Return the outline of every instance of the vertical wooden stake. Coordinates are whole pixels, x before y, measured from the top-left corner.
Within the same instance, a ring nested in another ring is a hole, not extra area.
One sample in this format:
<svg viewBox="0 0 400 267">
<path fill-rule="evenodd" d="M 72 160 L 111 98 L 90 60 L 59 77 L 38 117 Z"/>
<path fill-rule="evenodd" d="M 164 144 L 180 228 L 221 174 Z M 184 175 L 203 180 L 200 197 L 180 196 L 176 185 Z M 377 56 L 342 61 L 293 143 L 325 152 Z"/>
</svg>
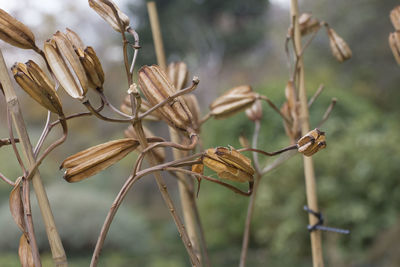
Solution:
<svg viewBox="0 0 400 267">
<path fill-rule="evenodd" d="M 3 87 L 6 100 L 11 115 L 22 147 L 22 151 L 29 168 L 34 166 L 35 162 L 32 147 L 21 112 L 17 97 L 13 88 L 1 50 L 0 51 L 0 82 Z M 42 215 L 52 254 L 54 263 L 57 266 L 68 266 L 65 252 L 55 224 L 52 212 L 39 172 L 37 171 L 32 179 L 33 186 Z"/>
<path fill-rule="evenodd" d="M 163 69 L 166 70 L 167 67 L 165 54 L 163 44 L 158 15 L 156 5 L 154 1 L 151 1 L 147 3 L 147 7 L 149 15 L 152 32 L 156 53 L 158 65 Z"/>
<path fill-rule="evenodd" d="M 299 18 L 298 0 L 291 0 L 291 18 L 294 19 L 293 26 L 295 30 L 294 32 L 295 52 L 298 59 L 298 70 L 297 77 L 299 92 L 299 97 L 301 108 L 300 116 L 302 135 L 304 135 L 309 132 L 310 128 L 309 119 L 308 103 L 305 85 L 304 65 L 301 53 L 302 50 L 301 37 L 298 18 Z M 315 175 L 312 158 L 310 157 L 303 156 L 307 201 L 308 207 L 314 211 L 318 211 L 318 203 L 316 186 Z M 311 241 L 313 264 L 314 267 L 324 267 L 322 248 L 321 232 L 318 230 L 310 232 Z M 310 214 L 309 217 L 309 221 L 310 225 L 314 225 L 318 220 L 314 215 Z"/>
</svg>

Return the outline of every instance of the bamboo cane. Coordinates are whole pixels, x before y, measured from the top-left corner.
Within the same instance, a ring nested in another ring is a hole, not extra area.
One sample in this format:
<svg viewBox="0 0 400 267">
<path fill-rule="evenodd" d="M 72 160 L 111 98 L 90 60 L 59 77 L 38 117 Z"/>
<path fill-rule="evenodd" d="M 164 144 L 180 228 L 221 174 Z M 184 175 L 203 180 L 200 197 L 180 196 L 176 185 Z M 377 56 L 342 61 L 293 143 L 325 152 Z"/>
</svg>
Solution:
<svg viewBox="0 0 400 267">
<path fill-rule="evenodd" d="M 310 128 L 309 118 L 308 103 L 305 85 L 304 63 L 301 52 L 302 50 L 301 37 L 298 18 L 299 18 L 298 0 L 291 0 L 291 18 L 293 18 L 294 35 L 295 53 L 298 60 L 298 68 L 297 72 L 300 104 L 301 108 L 300 117 L 302 134 L 304 135 L 309 132 Z M 312 158 L 304 156 L 303 155 L 305 179 L 307 202 L 309 208 L 315 211 L 318 211 L 318 203 L 316 185 L 315 175 Z M 313 264 L 314 267 L 322 267 L 324 266 L 322 250 L 321 233 L 319 230 L 310 232 L 312 252 Z M 319 220 L 311 214 L 309 216 L 309 221 L 310 225 L 314 225 Z"/>
</svg>

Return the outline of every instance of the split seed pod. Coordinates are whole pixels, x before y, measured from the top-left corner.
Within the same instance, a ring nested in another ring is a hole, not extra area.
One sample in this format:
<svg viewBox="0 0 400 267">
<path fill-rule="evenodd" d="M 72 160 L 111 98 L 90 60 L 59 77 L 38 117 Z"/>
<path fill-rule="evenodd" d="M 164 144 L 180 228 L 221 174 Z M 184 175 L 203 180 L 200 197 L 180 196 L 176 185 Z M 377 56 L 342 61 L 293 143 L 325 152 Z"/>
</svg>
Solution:
<svg viewBox="0 0 400 267">
<path fill-rule="evenodd" d="M 166 73 L 157 65 L 145 66 L 139 70 L 139 84 L 142 91 L 151 106 L 155 106 L 174 94 L 177 91 L 167 77 Z M 165 121 L 174 128 L 192 133 L 194 128 L 193 121 L 193 117 L 182 96 L 176 98 L 170 103 L 164 105 L 157 110 Z"/>
<path fill-rule="evenodd" d="M 84 43 L 82 41 L 77 33 L 68 28 L 66 30 L 66 36 L 73 46 L 74 49 L 79 58 L 86 73 L 88 80 L 88 87 L 95 89 L 102 90 L 104 82 L 104 72 L 101 64 L 93 48 L 90 46 L 85 47 Z"/>
<path fill-rule="evenodd" d="M 165 149 L 160 147 L 159 148 L 155 148 L 152 150 L 157 162 L 159 163 L 163 163 L 165 160 Z M 134 128 L 131 124 L 124 132 L 125 137 L 129 138 L 138 139 L 138 137 Z M 144 133 L 147 139 L 148 138 L 155 137 L 155 135 L 147 128 L 143 126 Z M 142 148 L 140 147 L 139 146 L 137 150 L 139 154 L 140 153 L 142 152 Z"/>
<path fill-rule="evenodd" d="M 347 44 L 333 29 L 328 27 L 327 29 L 328 35 L 330 42 L 330 46 L 333 54 L 336 59 L 340 62 L 342 62 L 352 57 L 352 52 L 348 45 Z"/>
<path fill-rule="evenodd" d="M 132 115 L 132 110 L 131 106 L 130 95 L 129 94 L 124 98 L 123 102 L 120 107 L 123 112 L 129 115 Z M 159 121 L 161 120 L 161 116 L 157 110 L 155 110 L 145 117 L 143 118 L 146 120 L 155 121 Z M 145 112 L 151 108 L 150 104 L 144 99 L 142 99 L 141 106 L 140 105 L 139 115 Z"/>
<path fill-rule="evenodd" d="M 210 106 L 211 115 L 218 119 L 224 118 L 228 117 L 249 107 L 253 104 L 258 97 L 257 93 L 253 92 L 251 87 L 247 85 L 243 85 L 231 89 L 216 99 Z"/>
<path fill-rule="evenodd" d="M 127 27 L 129 27 L 130 22 L 128 16 L 123 13 L 113 1 L 109 0 L 89 0 L 89 4 L 92 9 L 97 13 L 115 30 L 121 33 L 121 29 L 119 25 L 118 20 L 113 10 L 110 6 L 110 5 L 114 7 L 117 12 L 118 17 L 119 17 L 122 24 L 123 30 L 125 31 Z"/>
<path fill-rule="evenodd" d="M 390 33 L 389 38 L 389 44 L 395 59 L 398 64 L 400 65 L 400 31 L 395 31 L 397 32 Z"/>
<path fill-rule="evenodd" d="M 309 13 L 304 13 L 300 15 L 299 20 L 299 27 L 301 36 L 305 36 L 306 35 L 317 31 L 321 26 L 319 20 L 316 19 L 312 17 L 313 16 Z M 289 29 L 289 36 L 293 36 L 293 28 L 292 25 Z"/>
<path fill-rule="evenodd" d="M 232 147 L 227 148 L 223 147 L 213 148 L 207 149 L 203 157 L 203 164 L 211 169 L 217 173 L 218 177 L 229 180 L 239 182 L 249 182 L 253 181 L 253 176 L 255 171 L 251 164 L 251 160 L 238 152 Z"/>
<path fill-rule="evenodd" d="M 98 145 L 92 147 L 77 153 L 64 160 L 60 167 L 66 169 L 63 178 L 69 182 L 77 182 L 90 177 L 109 167 L 137 148 L 138 148 L 139 144 L 138 140 L 131 138 L 125 138 L 127 139 L 114 140 Z"/>
<path fill-rule="evenodd" d="M 390 19 L 393 25 L 396 30 L 400 30 L 400 5 L 392 9 L 392 11 L 390 13 Z"/>
<path fill-rule="evenodd" d="M 27 93 L 36 101 L 41 105 L 47 109 L 59 115 L 63 115 L 62 107 L 61 102 L 54 88 L 54 84 L 52 82 L 43 71 L 36 63 L 30 60 L 24 64 L 22 63 L 17 63 L 12 67 L 12 71 L 15 79 L 22 89 Z"/>
<path fill-rule="evenodd" d="M 0 39 L 14 46 L 25 49 L 36 49 L 35 38 L 33 34 L 29 28 L 21 22 L 16 19 L 2 9 L 0 7 Z"/>
<path fill-rule="evenodd" d="M 325 136 L 325 132 L 322 132 L 317 128 L 308 133 L 298 140 L 297 144 L 298 148 L 298 151 L 306 156 L 310 156 L 314 154 L 320 150 L 325 148 L 326 146 Z"/>
<path fill-rule="evenodd" d="M 201 117 L 199 105 L 197 98 L 194 94 L 186 94 L 184 95 L 183 96 L 183 100 L 184 99 L 193 117 L 193 126 L 195 131 L 198 132 L 199 132 L 200 128 L 200 123 Z"/>
<path fill-rule="evenodd" d="M 248 118 L 253 121 L 258 121 L 262 119 L 262 105 L 260 100 L 258 98 L 253 104 L 253 105 L 245 110 L 245 113 Z"/>
<path fill-rule="evenodd" d="M 50 40 L 46 41 L 44 45 L 44 51 L 47 60 L 54 74 L 61 85 L 71 97 L 82 100 L 87 91 L 89 83 L 85 70 L 79 58 L 74 49 L 72 42 L 67 37 L 67 36 L 59 31 L 57 31 Z"/>
<path fill-rule="evenodd" d="M 175 89 L 179 90 L 183 89 L 187 82 L 188 76 L 188 69 L 186 63 L 182 62 L 173 62 L 169 64 L 167 68 L 167 72 L 169 79 L 172 83 L 173 84 Z"/>
</svg>

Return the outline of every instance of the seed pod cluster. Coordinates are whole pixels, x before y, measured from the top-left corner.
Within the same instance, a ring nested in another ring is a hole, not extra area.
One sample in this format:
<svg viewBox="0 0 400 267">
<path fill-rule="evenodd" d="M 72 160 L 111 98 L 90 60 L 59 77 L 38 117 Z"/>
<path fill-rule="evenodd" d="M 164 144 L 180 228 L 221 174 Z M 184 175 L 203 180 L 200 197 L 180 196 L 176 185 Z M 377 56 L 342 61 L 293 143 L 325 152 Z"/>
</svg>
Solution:
<svg viewBox="0 0 400 267">
<path fill-rule="evenodd" d="M 60 168 L 65 168 L 64 179 L 70 182 L 77 182 L 92 176 L 107 168 L 115 163 L 137 148 L 139 147 L 139 141 L 132 138 L 125 138 L 127 139 L 114 140 L 98 145 L 92 147 L 77 153 L 65 159 Z"/>
<path fill-rule="evenodd" d="M 165 149 L 160 147 L 152 150 L 156 160 L 159 164 L 164 162 L 165 160 Z M 125 137 L 129 138 L 138 139 L 138 137 L 134 128 L 131 124 L 124 132 Z M 148 138 L 155 137 L 155 136 L 148 128 L 143 126 L 144 133 L 147 139 Z M 142 148 L 140 147 L 139 146 L 137 150 L 139 154 L 140 153 L 142 152 Z"/>
<path fill-rule="evenodd" d="M 255 101 L 258 97 L 258 94 L 252 91 L 252 88 L 248 85 L 244 85 L 236 87 L 229 90 L 219 97 L 213 102 L 211 103 L 210 108 L 210 114 L 216 118 L 216 119 L 220 119 L 228 117 L 245 109 L 250 107 Z"/>
<path fill-rule="evenodd" d="M 330 42 L 330 45 L 333 56 L 340 62 L 342 62 L 346 60 L 351 58 L 352 54 L 352 52 L 348 45 L 336 32 L 336 31 L 329 27 L 327 27 L 327 31 Z"/>
<path fill-rule="evenodd" d="M 282 105 L 281 110 L 282 114 L 289 120 L 284 120 L 285 131 L 288 136 L 293 144 L 301 137 L 301 130 L 299 116 L 300 118 L 300 104 L 298 100 L 293 82 L 289 81 L 286 86 L 285 89 L 286 102 Z"/>
<path fill-rule="evenodd" d="M 176 91 L 170 80 L 167 77 L 166 73 L 157 65 L 145 66 L 139 70 L 139 84 L 142 91 L 151 106 L 154 106 L 162 102 L 173 95 Z M 182 97 L 176 97 L 173 101 L 161 107 L 157 110 L 163 119 L 171 126 L 175 128 L 192 134 L 194 130 L 193 117 L 188 107 Z"/>
<path fill-rule="evenodd" d="M 16 81 L 23 90 L 27 93 L 36 101 L 45 108 L 61 116 L 63 114 L 61 102 L 54 88 L 54 84 L 47 76 L 39 66 L 34 62 L 34 61 L 30 60 L 24 64 L 22 63 L 15 63 L 12 69 L 13 74 Z"/>
<path fill-rule="evenodd" d="M 187 65 L 183 62 L 173 62 L 168 65 L 167 70 L 168 77 L 174 86 L 175 90 L 179 90 L 183 89 L 187 82 L 188 76 L 188 70 Z"/>
<path fill-rule="evenodd" d="M 21 22 L 16 19 L 9 14 L 7 12 L 0 8 L 0 39 L 14 46 L 25 49 L 37 49 L 35 42 L 35 38 L 33 34 L 29 28 Z"/>
<path fill-rule="evenodd" d="M 114 14 L 113 8 L 114 8 L 117 12 L 117 16 L 118 16 L 122 25 L 123 31 L 125 31 L 127 27 L 129 27 L 130 22 L 128 16 L 121 11 L 115 3 L 111 0 L 89 0 L 89 4 L 92 9 L 97 13 L 115 30 L 121 33 L 121 29 L 117 18 L 115 12 Z"/>
<path fill-rule="evenodd" d="M 298 150 L 298 151 L 306 156 L 311 156 L 320 150 L 325 148 L 326 146 L 325 136 L 325 132 L 322 132 L 317 128 L 308 133 L 298 140 L 297 144 Z"/>
<path fill-rule="evenodd" d="M 218 177 L 222 179 L 226 179 L 237 182 L 252 182 L 255 170 L 251 165 L 251 160 L 238 152 L 232 147 L 227 148 L 225 147 L 218 147 L 214 148 L 207 149 L 203 157 L 203 164 L 217 173 Z"/>
</svg>

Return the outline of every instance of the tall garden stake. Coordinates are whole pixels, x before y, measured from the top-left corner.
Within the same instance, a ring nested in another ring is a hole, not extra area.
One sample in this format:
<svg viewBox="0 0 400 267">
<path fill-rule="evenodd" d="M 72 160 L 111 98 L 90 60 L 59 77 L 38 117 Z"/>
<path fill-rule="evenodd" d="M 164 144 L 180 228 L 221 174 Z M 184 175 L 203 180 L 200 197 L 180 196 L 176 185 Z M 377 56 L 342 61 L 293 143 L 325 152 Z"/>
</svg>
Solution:
<svg viewBox="0 0 400 267">
<path fill-rule="evenodd" d="M 299 25 L 299 17 L 298 0 L 291 0 L 291 15 L 294 31 L 294 37 L 295 53 L 297 61 L 296 79 L 299 90 L 299 97 L 301 109 L 300 114 L 302 135 L 306 134 L 310 129 L 308 105 L 307 102 L 308 102 L 306 93 L 304 73 L 304 67 L 302 55 L 301 35 Z M 307 202 L 309 208 L 315 211 L 318 211 L 318 205 L 316 187 L 315 175 L 312 158 L 304 156 L 303 155 Z M 314 267 L 322 267 L 324 266 L 322 250 L 321 233 L 318 229 L 310 232 L 312 252 L 313 264 Z M 319 222 L 317 218 L 311 214 L 309 214 L 309 220 L 311 226 Z"/>
</svg>

